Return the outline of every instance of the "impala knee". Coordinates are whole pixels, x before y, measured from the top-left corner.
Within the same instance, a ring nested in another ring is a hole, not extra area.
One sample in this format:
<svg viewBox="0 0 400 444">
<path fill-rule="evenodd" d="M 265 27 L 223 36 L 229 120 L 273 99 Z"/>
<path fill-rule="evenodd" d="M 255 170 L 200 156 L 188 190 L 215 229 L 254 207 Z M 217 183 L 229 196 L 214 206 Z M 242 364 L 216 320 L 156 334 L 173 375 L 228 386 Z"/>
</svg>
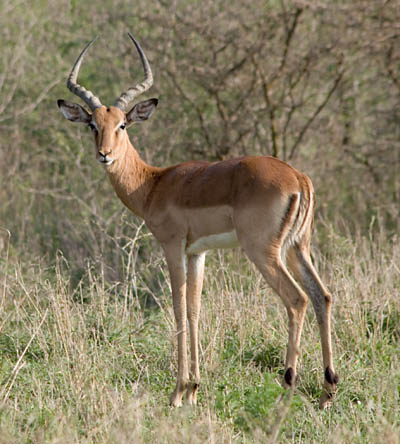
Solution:
<svg viewBox="0 0 400 444">
<path fill-rule="evenodd" d="M 308 302 L 308 298 L 304 295 L 303 294 L 299 294 L 294 301 L 290 301 L 290 303 L 286 303 L 287 312 L 290 319 L 296 320 L 297 322 L 301 319 L 302 319 L 306 310 Z"/>
<path fill-rule="evenodd" d="M 295 307 L 296 307 L 298 311 L 305 311 L 308 303 L 308 297 L 304 294 L 300 293 L 298 296 L 295 303 Z"/>
</svg>

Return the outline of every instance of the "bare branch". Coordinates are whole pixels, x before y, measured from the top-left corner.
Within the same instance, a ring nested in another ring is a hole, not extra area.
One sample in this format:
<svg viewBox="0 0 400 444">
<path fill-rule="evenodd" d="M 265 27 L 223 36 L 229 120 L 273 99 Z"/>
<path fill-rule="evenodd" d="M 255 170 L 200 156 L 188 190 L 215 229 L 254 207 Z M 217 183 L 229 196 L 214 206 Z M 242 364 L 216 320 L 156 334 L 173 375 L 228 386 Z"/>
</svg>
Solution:
<svg viewBox="0 0 400 444">
<path fill-rule="evenodd" d="M 269 89 L 266 77 L 261 67 L 253 57 L 252 59 L 253 63 L 257 70 L 259 74 L 262 86 L 264 100 L 265 100 L 267 110 L 269 114 L 269 121 L 271 134 L 272 146 L 272 154 L 274 157 L 278 157 L 279 149 L 278 150 L 277 134 L 275 120 L 275 108 L 272 104 L 269 95 Z"/>
<path fill-rule="evenodd" d="M 308 129 L 315 119 L 324 108 L 339 84 L 343 76 L 344 72 L 343 70 L 340 70 L 334 81 L 333 85 L 332 85 L 324 99 L 311 116 L 307 121 L 298 135 L 292 147 L 290 152 L 289 159 L 293 158 L 304 136 Z M 341 60 L 340 63 L 341 66 Z"/>
<path fill-rule="evenodd" d="M 167 70 L 166 72 L 176 88 L 183 98 L 192 105 L 198 117 L 207 145 L 211 148 L 213 148 L 213 143 L 210 135 L 206 127 L 205 120 L 201 111 L 196 102 L 191 99 L 184 91 L 180 83 L 176 81 L 175 75 L 171 72 Z"/>
<path fill-rule="evenodd" d="M 392 61 L 393 55 L 393 40 L 392 40 L 388 49 L 385 56 L 385 65 L 389 76 L 393 83 L 399 90 L 400 92 L 400 78 L 396 77 L 396 75 L 394 72 L 392 63 L 394 62 Z"/>
<path fill-rule="evenodd" d="M 287 23 L 285 20 L 285 26 L 287 31 L 286 36 L 284 49 L 282 59 L 278 71 L 280 73 L 282 72 L 286 64 L 288 54 L 291 42 L 297 26 L 298 24 L 299 18 L 303 12 L 303 8 L 296 8 L 293 20 L 289 27 L 287 27 Z M 286 18 L 286 11 L 284 11 L 284 14 Z M 282 5 L 284 9 L 284 5 L 282 1 Z"/>
<path fill-rule="evenodd" d="M 0 117 L 0 122 L 7 121 L 5 120 L 13 119 L 27 113 L 34 111 L 41 102 L 46 98 L 49 91 L 62 81 L 63 79 L 61 76 L 46 85 L 33 102 L 30 103 L 26 106 L 17 110 L 14 113 Z"/>
</svg>

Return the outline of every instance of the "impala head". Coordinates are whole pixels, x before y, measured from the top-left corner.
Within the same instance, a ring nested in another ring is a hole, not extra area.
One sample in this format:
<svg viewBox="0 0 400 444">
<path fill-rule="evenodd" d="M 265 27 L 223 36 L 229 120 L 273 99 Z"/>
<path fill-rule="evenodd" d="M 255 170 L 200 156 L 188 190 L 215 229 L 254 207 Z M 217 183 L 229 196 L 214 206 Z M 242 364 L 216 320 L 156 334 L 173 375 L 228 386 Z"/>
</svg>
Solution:
<svg viewBox="0 0 400 444">
<path fill-rule="evenodd" d="M 97 160 L 106 165 L 110 165 L 121 157 L 126 146 L 128 138 L 126 128 L 136 122 L 141 122 L 148 119 L 159 102 L 155 98 L 140 102 L 132 107 L 133 100 L 151 87 L 153 83 L 153 77 L 149 63 L 143 51 L 138 43 L 130 33 L 128 33 L 140 56 L 143 65 L 145 77 L 144 81 L 130 88 L 119 97 L 111 107 L 103 106 L 99 98 L 76 82 L 82 61 L 88 49 L 94 42 L 96 38 L 87 44 L 75 62 L 67 81 L 68 89 L 82 99 L 90 107 L 90 112 L 80 105 L 62 100 L 58 100 L 58 105 L 65 117 L 70 121 L 83 123 L 88 125 L 94 134 Z"/>
</svg>

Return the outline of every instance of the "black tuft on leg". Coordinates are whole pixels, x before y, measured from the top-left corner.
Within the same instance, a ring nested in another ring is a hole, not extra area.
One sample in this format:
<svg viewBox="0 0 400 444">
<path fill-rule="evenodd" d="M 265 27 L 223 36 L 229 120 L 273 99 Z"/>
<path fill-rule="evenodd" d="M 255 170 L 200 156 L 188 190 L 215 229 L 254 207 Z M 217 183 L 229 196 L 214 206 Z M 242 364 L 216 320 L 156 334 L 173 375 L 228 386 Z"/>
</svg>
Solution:
<svg viewBox="0 0 400 444">
<path fill-rule="evenodd" d="M 334 384 L 336 385 L 339 381 L 339 377 L 335 372 L 334 373 L 330 367 L 327 367 L 325 370 L 325 379 L 328 383 L 332 385 Z"/>
<path fill-rule="evenodd" d="M 293 386 L 295 381 L 294 382 L 295 377 L 293 368 L 289 367 L 285 372 L 284 377 L 284 379 L 287 385 L 292 387 Z"/>
</svg>

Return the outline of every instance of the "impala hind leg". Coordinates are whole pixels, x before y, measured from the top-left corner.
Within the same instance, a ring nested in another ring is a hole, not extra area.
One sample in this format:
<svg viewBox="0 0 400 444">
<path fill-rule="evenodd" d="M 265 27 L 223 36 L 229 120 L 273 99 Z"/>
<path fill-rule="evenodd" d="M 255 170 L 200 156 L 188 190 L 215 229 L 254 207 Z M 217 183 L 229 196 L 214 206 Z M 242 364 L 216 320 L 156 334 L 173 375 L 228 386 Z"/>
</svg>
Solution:
<svg viewBox="0 0 400 444">
<path fill-rule="evenodd" d="M 187 339 L 186 325 L 187 321 L 186 292 L 186 281 L 185 258 L 182 246 L 173 244 L 173 245 L 164 246 L 165 253 L 171 281 L 173 303 L 173 307 L 177 329 L 178 349 L 178 373 L 176 387 L 170 397 L 170 405 L 176 407 L 181 406 L 184 392 L 188 386 L 189 378 L 186 343 Z"/>
<path fill-rule="evenodd" d="M 284 380 L 283 383 L 286 388 L 290 388 L 294 387 L 296 376 L 296 370 L 299 351 L 299 347 L 304 319 L 308 300 L 307 296 L 289 273 L 280 256 L 280 247 L 272 247 L 257 254 L 254 253 L 254 249 L 247 249 L 244 247 L 247 254 L 260 271 L 267 282 L 281 298 L 287 310 L 289 321 L 289 335 L 285 366 Z"/>
<path fill-rule="evenodd" d="M 198 348 L 198 327 L 200 311 L 202 289 L 204 273 L 205 253 L 198 255 L 192 255 L 188 257 L 187 278 L 186 301 L 187 299 L 187 316 L 189 324 L 190 336 L 191 363 L 190 372 L 190 380 L 188 384 L 186 395 L 186 400 L 188 404 L 196 404 L 197 400 L 197 392 L 200 381 L 199 359 Z"/>
<path fill-rule="evenodd" d="M 289 249 L 287 256 L 287 261 L 289 268 L 305 290 L 312 302 L 317 319 L 320 331 L 323 359 L 323 363 L 325 371 L 324 376 L 324 391 L 320 400 L 320 408 L 326 408 L 329 404 L 331 399 L 337 390 L 338 376 L 334 370 L 332 357 L 331 334 L 331 313 L 332 297 L 321 281 L 311 261 L 308 245 L 301 246 L 297 244 Z"/>
</svg>

